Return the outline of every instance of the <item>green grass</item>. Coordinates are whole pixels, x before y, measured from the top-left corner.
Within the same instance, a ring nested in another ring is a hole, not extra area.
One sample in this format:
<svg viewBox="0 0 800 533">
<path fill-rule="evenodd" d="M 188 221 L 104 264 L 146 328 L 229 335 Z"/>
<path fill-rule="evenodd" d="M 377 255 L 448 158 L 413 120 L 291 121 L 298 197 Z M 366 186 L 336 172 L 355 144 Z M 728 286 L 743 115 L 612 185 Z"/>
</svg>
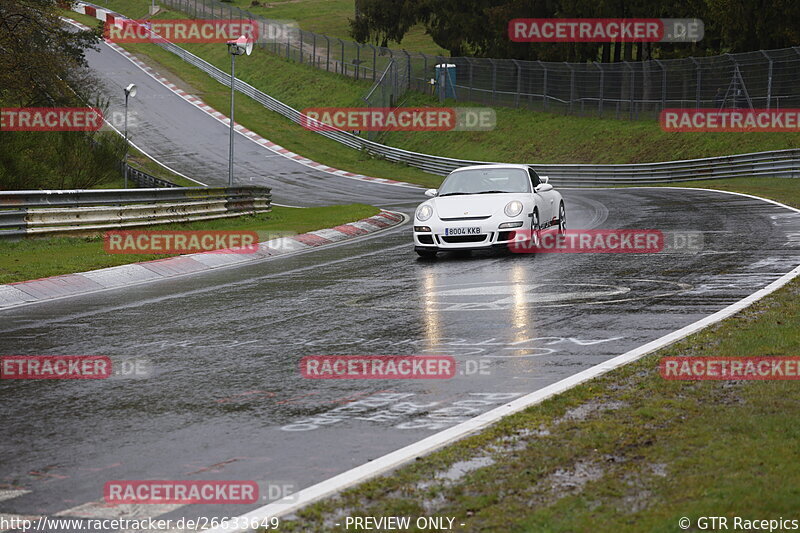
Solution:
<svg viewBox="0 0 800 533">
<path fill-rule="evenodd" d="M 348 18 L 354 18 L 354 0 L 292 0 L 260 2 L 255 6 L 252 0 L 234 0 L 227 4 L 270 19 L 296 21 L 302 30 L 313 32 L 352 41 L 349 31 Z M 388 47 L 436 55 L 450 55 L 447 51 L 435 44 L 430 36 L 426 33 L 423 25 L 416 25 L 407 33 L 400 43 L 390 42 Z"/>
<path fill-rule="evenodd" d="M 63 237 L 31 238 L 15 242 L 0 240 L 0 284 L 35 279 L 57 275 L 91 270 L 167 257 L 176 254 L 154 255 L 111 254 L 104 251 L 102 234 L 84 237 Z M 316 207 L 303 209 L 274 207 L 272 212 L 233 218 L 185 223 L 168 224 L 138 228 L 144 230 L 223 230 L 256 231 L 263 235 L 261 240 L 267 239 L 269 234 L 297 234 L 347 223 L 377 214 L 378 208 L 361 204 L 352 204 L 343 206 Z"/>
<path fill-rule="evenodd" d="M 497 129 L 487 132 L 392 132 L 382 140 L 396 147 L 444 156 L 468 159 L 534 163 L 633 163 L 696 158 L 790 148 L 800 145 L 800 133 L 670 133 L 662 131 L 656 121 L 630 121 L 607 118 L 568 116 L 517 109 L 497 107 Z M 370 82 L 359 81 L 289 61 L 258 49 L 250 56 L 237 60 L 237 76 L 274 97 L 298 109 L 316 106 L 360 106 L 360 99 L 370 87 Z M 418 170 L 372 158 L 308 131 L 245 97 L 236 99 L 238 121 L 284 147 L 331 166 L 365 174 L 414 182 L 426 186 L 436 186 L 442 179 Z M 225 110 L 229 107 L 229 94 L 223 86 L 193 67 L 154 45 L 124 45 L 129 50 L 145 58 L 164 74 L 170 73 L 186 82 L 187 88 L 218 109 Z M 225 46 L 208 44 L 204 45 L 184 45 L 187 49 L 226 71 L 231 67 Z M 148 4 L 143 0 L 110 0 L 108 4 L 131 16 L 141 16 Z M 439 106 L 436 98 L 409 91 L 404 106 Z M 168 18 L 179 16 L 172 12 L 164 12 L 159 17 Z M 447 101 L 446 105 L 465 105 Z"/>
<path fill-rule="evenodd" d="M 732 317 L 660 351 L 507 418 L 477 434 L 388 474 L 298 511 L 296 519 L 281 521 L 284 531 L 342 531 L 323 524 L 342 521 L 344 516 L 454 516 L 459 531 L 550 532 L 599 531 L 634 532 L 645 531 L 676 532 L 679 518 L 688 517 L 696 531 L 699 516 L 726 516 L 731 530 L 734 515 L 748 519 L 795 518 L 800 490 L 800 426 L 797 415 L 800 404 L 800 390 L 796 381 L 667 381 L 660 377 L 657 364 L 663 356 L 783 356 L 800 354 L 800 278 Z M 437 479 L 437 474 L 447 471 L 452 464 L 478 457 L 491 457 L 495 463 L 470 472 L 450 484 Z"/>
</svg>

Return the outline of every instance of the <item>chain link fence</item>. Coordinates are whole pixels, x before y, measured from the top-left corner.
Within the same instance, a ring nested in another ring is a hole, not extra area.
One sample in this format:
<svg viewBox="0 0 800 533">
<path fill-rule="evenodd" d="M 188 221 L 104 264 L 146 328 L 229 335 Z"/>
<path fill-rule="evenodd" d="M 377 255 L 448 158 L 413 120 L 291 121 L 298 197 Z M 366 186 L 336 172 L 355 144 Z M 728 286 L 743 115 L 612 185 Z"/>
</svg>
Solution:
<svg viewBox="0 0 800 533">
<path fill-rule="evenodd" d="M 800 47 L 695 58 L 609 63 L 570 63 L 436 56 L 358 43 L 294 28 L 272 38 L 261 38 L 258 47 L 300 63 L 306 63 L 330 72 L 376 82 L 366 98 L 369 106 L 380 98 L 382 108 L 398 103 L 406 90 L 445 95 L 458 101 L 474 102 L 489 106 L 505 106 L 571 114 L 608 116 L 621 119 L 655 118 L 665 108 L 700 108 L 745 107 L 774 109 L 800 107 Z M 183 12 L 194 18 L 257 20 L 263 37 L 284 22 L 264 18 L 217 0 L 159 0 L 166 6 Z M 436 65 L 455 65 L 446 77 L 438 76 Z"/>
</svg>

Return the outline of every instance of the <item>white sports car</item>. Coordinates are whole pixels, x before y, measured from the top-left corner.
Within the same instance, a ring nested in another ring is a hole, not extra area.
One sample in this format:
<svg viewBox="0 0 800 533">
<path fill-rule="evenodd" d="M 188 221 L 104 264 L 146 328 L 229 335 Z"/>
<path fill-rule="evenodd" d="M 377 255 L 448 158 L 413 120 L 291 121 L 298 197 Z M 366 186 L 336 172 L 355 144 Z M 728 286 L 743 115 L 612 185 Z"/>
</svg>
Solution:
<svg viewBox="0 0 800 533">
<path fill-rule="evenodd" d="M 508 247 L 511 242 L 536 238 L 540 230 L 556 225 L 562 230 L 566 229 L 566 213 L 562 196 L 549 184 L 547 176 L 541 177 L 529 166 L 516 164 L 494 164 L 463 167 L 450 173 L 439 189 L 429 189 L 424 193 L 432 198 L 425 201 L 417 208 L 414 218 L 413 238 L 416 252 L 422 257 L 434 257 L 438 251 L 483 249 L 496 246 Z"/>
</svg>

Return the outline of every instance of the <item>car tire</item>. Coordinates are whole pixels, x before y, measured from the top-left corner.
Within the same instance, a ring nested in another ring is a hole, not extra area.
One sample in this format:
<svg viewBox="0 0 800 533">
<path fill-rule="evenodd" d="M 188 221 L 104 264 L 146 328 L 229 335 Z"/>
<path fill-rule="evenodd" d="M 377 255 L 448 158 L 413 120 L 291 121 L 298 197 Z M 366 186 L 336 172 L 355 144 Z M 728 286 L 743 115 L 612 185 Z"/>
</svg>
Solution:
<svg viewBox="0 0 800 533">
<path fill-rule="evenodd" d="M 560 204 L 559 211 L 558 226 L 559 232 L 563 234 L 567 230 L 566 223 L 566 214 L 565 207 L 563 201 Z"/>
<path fill-rule="evenodd" d="M 532 216 L 531 225 L 531 237 L 529 242 L 529 246 L 533 248 L 539 247 L 541 243 L 541 225 L 539 219 L 538 209 L 534 209 Z"/>
<path fill-rule="evenodd" d="M 432 259 L 436 257 L 437 253 L 437 250 L 421 249 L 417 248 L 416 250 L 415 248 L 416 253 L 422 258 Z"/>
</svg>

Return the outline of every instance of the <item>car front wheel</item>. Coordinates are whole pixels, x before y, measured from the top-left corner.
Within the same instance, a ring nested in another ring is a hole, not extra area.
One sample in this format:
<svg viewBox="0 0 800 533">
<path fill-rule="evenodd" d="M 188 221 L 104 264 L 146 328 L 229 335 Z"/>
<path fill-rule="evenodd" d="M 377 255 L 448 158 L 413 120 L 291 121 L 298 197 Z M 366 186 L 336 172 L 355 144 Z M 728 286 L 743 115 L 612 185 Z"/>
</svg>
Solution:
<svg viewBox="0 0 800 533">
<path fill-rule="evenodd" d="M 530 246 L 535 247 L 539 247 L 541 240 L 541 228 L 539 218 L 538 210 L 534 210 L 532 217 L 531 228 L 531 233 Z"/>
</svg>

